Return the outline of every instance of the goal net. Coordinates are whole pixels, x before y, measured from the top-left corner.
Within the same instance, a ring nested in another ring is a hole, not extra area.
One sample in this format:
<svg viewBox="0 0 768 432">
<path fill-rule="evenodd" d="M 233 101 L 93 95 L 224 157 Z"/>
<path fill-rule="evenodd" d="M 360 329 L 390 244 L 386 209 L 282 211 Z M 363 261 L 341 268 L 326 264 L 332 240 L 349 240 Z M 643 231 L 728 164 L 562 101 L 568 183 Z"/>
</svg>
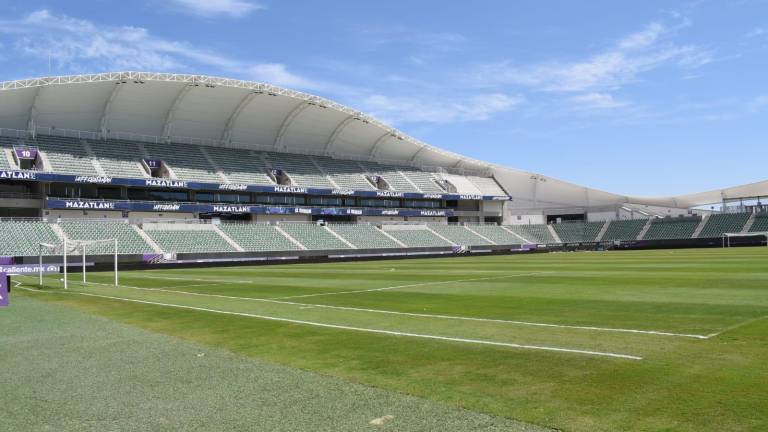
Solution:
<svg viewBox="0 0 768 432">
<path fill-rule="evenodd" d="M 768 247 L 768 231 L 764 232 L 758 232 L 736 233 L 724 233 L 722 239 L 724 248 L 740 245 L 746 243 L 738 240 L 746 238 L 760 238 L 762 244 L 764 238 L 765 239 L 765 243 Z"/>
<path fill-rule="evenodd" d="M 114 285 L 118 287 L 118 239 L 82 240 L 75 240 L 65 239 L 60 243 L 56 244 L 42 243 L 38 243 L 39 285 L 43 287 L 43 256 L 61 257 L 63 289 L 68 289 L 70 280 L 69 275 L 69 268 L 75 268 L 81 270 L 83 284 L 88 284 L 88 257 L 92 257 L 98 255 L 102 256 L 106 255 L 111 257 L 114 276 Z"/>
</svg>

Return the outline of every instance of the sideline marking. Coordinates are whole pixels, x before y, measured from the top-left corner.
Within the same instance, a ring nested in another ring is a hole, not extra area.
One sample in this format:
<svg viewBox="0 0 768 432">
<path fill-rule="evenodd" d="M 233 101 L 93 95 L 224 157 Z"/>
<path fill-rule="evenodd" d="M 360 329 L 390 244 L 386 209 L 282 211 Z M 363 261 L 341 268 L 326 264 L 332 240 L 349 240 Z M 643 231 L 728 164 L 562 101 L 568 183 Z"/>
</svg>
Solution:
<svg viewBox="0 0 768 432">
<path fill-rule="evenodd" d="M 516 277 L 533 276 L 543 274 L 550 274 L 555 272 L 549 271 L 543 271 L 510 275 L 486 277 L 446 281 L 428 282 L 378 288 L 337 292 L 311 294 L 292 296 L 270 298 L 270 300 L 282 300 L 300 298 L 335 295 L 358 293 L 382 291 L 389 290 L 421 286 L 436 285 L 454 283 L 476 281 L 500 279 Z"/>
<path fill-rule="evenodd" d="M 79 295 L 160 306 L 239 316 L 304 325 L 328 328 L 407 337 L 485 345 L 513 348 L 559 352 L 635 360 L 642 360 L 643 358 L 635 355 L 565 348 L 544 346 L 528 345 L 473 339 L 451 337 L 376 329 L 356 327 L 299 320 L 246 313 L 226 311 L 214 309 L 165 303 L 86 293 L 71 291 L 67 292 L 55 291 L 42 291 L 25 287 L 18 287 L 27 291 L 51 294 L 64 294 Z"/>
<path fill-rule="evenodd" d="M 722 329 L 717 332 L 707 335 L 707 338 L 710 338 L 718 336 L 724 333 L 753 323 L 764 319 L 768 318 L 768 315 L 754 318 L 726 327 Z"/>
<path fill-rule="evenodd" d="M 154 291 L 183 294 L 187 295 L 272 303 L 297 306 L 301 309 L 321 308 L 398 315 L 431 318 L 498 323 L 532 326 L 599 331 L 631 333 L 692 338 L 699 339 L 709 339 L 713 335 L 683 334 L 679 333 L 660 331 L 617 328 L 544 323 L 522 321 L 459 316 L 435 314 L 431 314 L 404 312 L 375 309 L 350 307 L 284 301 L 273 299 L 221 295 L 219 294 L 199 293 L 163 288 L 150 288 L 119 285 L 123 288 L 150 291 Z M 92 283 L 90 284 L 112 286 L 108 284 Z"/>
</svg>

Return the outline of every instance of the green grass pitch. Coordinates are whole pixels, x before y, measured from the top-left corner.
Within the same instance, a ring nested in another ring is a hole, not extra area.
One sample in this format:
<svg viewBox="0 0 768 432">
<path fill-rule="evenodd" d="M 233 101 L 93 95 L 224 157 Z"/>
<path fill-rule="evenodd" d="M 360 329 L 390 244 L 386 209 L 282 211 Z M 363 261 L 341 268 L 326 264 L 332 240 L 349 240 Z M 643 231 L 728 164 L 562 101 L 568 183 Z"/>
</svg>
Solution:
<svg viewBox="0 0 768 432">
<path fill-rule="evenodd" d="M 90 274 L 88 286 L 73 282 L 67 292 L 51 277 L 40 291 L 33 277 L 15 279 L 24 284 L 13 291 L 16 300 L 41 302 L 234 354 L 238 357 L 311 372 L 404 395 L 544 427 L 571 431 L 660 430 L 765 430 L 768 419 L 768 248 L 561 253 L 247 267 L 137 271 L 121 273 L 121 287 L 110 286 L 112 274 Z M 0 314 L 15 314 L 13 306 Z M 403 423 L 391 430 L 408 430 Z"/>
</svg>

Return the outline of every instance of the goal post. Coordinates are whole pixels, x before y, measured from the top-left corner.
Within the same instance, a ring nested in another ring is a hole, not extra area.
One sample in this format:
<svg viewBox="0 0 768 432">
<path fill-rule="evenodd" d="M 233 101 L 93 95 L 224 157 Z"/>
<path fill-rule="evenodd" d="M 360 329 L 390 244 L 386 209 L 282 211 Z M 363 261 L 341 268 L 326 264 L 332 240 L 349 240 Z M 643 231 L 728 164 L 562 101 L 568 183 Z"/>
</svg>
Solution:
<svg viewBox="0 0 768 432">
<path fill-rule="evenodd" d="M 766 246 L 768 246 L 768 231 L 764 231 L 760 232 L 735 233 L 724 233 L 722 237 L 722 248 L 731 248 L 731 239 L 734 238 L 759 237 L 765 237 L 766 241 Z"/>
<path fill-rule="evenodd" d="M 118 261 L 118 239 L 80 240 L 72 240 L 64 238 L 62 242 L 58 244 L 38 243 L 38 257 L 39 285 L 43 287 L 43 256 L 61 256 L 62 262 L 62 269 L 64 289 L 68 289 L 69 283 L 69 266 L 73 263 L 74 259 L 79 253 L 81 260 L 82 283 L 87 285 L 87 258 L 89 255 L 110 255 L 113 261 L 114 283 L 115 287 L 119 285 Z"/>
</svg>

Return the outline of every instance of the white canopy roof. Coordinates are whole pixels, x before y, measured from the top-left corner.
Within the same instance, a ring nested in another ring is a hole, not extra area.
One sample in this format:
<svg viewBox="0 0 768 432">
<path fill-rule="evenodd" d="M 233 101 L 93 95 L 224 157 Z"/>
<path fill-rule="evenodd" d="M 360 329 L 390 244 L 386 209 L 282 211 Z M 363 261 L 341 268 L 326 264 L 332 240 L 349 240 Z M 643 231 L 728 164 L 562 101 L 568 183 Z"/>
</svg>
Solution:
<svg viewBox="0 0 768 432">
<path fill-rule="evenodd" d="M 98 74 L 38 78 L 0 83 L 0 128 L 15 130 L 34 130 L 40 133 L 76 135 L 87 137 L 112 137 L 156 141 L 188 142 L 209 145 L 328 155 L 342 158 L 367 159 L 460 171 L 492 174 L 520 205 L 539 208 L 572 206 L 583 207 L 611 205 L 627 202 L 678 207 L 688 207 L 718 202 L 724 197 L 768 195 L 768 181 L 722 190 L 675 197 L 647 198 L 628 197 L 579 186 L 539 175 L 476 160 L 426 144 L 361 112 L 324 98 L 267 84 L 209 76 L 142 72 L 115 72 Z"/>
</svg>

